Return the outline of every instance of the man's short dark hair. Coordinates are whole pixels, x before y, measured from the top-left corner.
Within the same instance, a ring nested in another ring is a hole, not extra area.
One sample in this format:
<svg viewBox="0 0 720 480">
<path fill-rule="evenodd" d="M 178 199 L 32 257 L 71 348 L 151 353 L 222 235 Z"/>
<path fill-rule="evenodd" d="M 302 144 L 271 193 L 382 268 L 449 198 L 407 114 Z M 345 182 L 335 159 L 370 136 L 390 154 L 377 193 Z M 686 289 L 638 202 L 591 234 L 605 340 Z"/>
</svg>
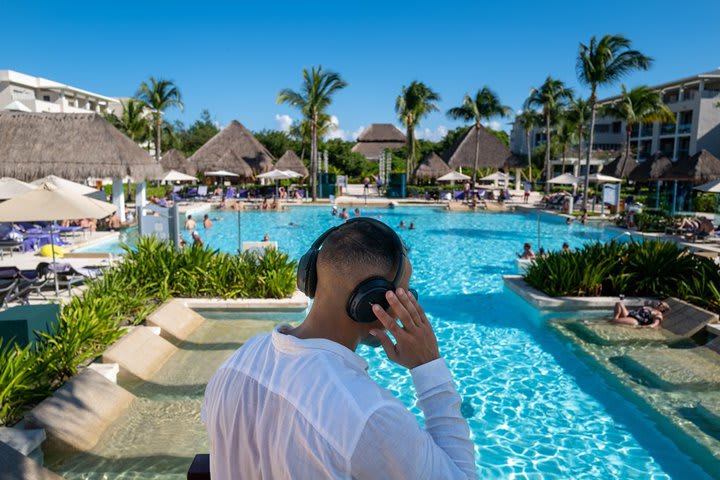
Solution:
<svg viewBox="0 0 720 480">
<path fill-rule="evenodd" d="M 398 267 L 401 255 L 396 249 L 392 231 L 369 222 L 358 221 L 343 226 L 329 236 L 323 243 L 318 259 L 318 266 L 334 268 L 340 273 L 355 276 L 360 272 L 368 272 L 385 276 L 394 275 Z"/>
</svg>

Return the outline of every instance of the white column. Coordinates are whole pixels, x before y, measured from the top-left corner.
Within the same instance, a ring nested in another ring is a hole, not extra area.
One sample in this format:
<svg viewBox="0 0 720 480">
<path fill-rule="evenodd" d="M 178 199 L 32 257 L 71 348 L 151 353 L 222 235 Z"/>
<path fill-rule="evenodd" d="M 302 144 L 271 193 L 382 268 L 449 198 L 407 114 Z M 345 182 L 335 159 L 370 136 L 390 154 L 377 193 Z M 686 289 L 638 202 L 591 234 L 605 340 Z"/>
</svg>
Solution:
<svg viewBox="0 0 720 480">
<path fill-rule="evenodd" d="M 135 184 L 135 201 L 136 207 L 143 208 L 146 203 L 146 182 L 140 182 Z"/>
<path fill-rule="evenodd" d="M 515 172 L 515 190 L 521 190 L 521 169 L 516 167 Z"/>
<path fill-rule="evenodd" d="M 117 213 L 121 221 L 125 222 L 126 219 L 125 214 L 124 187 L 122 178 L 118 177 L 113 177 L 112 190 L 112 199 L 113 203 L 117 208 Z"/>
</svg>

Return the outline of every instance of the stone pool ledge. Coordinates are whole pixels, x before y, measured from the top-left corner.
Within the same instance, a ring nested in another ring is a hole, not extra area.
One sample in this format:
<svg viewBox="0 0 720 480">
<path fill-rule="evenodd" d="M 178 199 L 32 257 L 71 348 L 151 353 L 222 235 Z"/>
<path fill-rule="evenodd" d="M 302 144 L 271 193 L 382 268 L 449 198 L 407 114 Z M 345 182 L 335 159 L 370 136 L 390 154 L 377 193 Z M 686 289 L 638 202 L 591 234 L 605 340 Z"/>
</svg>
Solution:
<svg viewBox="0 0 720 480">
<path fill-rule="evenodd" d="M 616 302 L 619 300 L 618 297 L 552 297 L 528 285 L 522 275 L 503 275 L 503 281 L 507 287 L 528 303 L 539 310 L 550 311 L 606 310 L 612 310 Z M 652 299 L 646 297 L 625 297 L 624 304 L 629 307 L 642 306 L 647 301 Z"/>
<path fill-rule="evenodd" d="M 309 303 L 308 297 L 301 292 L 296 290 L 291 297 L 280 299 L 211 299 L 196 298 L 176 299 L 176 301 L 183 302 L 187 308 L 194 309 L 271 309 L 275 308 L 304 309 L 308 307 Z"/>
</svg>

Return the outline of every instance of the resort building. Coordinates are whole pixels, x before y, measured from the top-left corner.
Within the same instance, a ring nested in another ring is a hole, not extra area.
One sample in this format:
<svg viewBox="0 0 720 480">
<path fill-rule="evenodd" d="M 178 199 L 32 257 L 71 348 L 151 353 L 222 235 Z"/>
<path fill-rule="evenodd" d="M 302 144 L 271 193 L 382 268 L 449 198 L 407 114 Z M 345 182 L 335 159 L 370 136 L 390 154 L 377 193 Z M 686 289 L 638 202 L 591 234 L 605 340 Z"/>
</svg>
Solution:
<svg viewBox="0 0 720 480">
<path fill-rule="evenodd" d="M 404 147 L 406 143 L 406 138 L 405 134 L 392 124 L 371 124 L 368 128 L 363 131 L 358 138 L 356 143 L 352 148 L 352 152 L 359 153 L 365 156 L 368 160 L 377 161 L 382 153 L 388 149 L 392 150 Z"/>
<path fill-rule="evenodd" d="M 0 110 L 9 110 L 40 113 L 105 113 L 112 112 L 118 114 L 122 114 L 122 106 L 119 99 L 101 95 L 40 77 L 35 77 L 10 70 L 0 70 Z"/>
<path fill-rule="evenodd" d="M 720 100 L 720 68 L 707 72 L 651 87 L 660 91 L 664 102 L 676 116 L 676 123 L 661 124 L 657 122 L 638 126 L 633 129 L 630 141 L 633 155 L 640 163 L 659 152 L 676 162 L 687 158 L 702 150 L 706 150 L 716 156 L 720 156 L 720 108 L 717 104 Z M 612 158 L 611 152 L 620 152 L 624 147 L 626 140 L 625 122 L 611 117 L 598 117 L 594 129 L 593 151 L 598 153 L 598 158 Z M 513 125 L 511 133 L 511 148 L 516 154 L 527 155 L 526 132 L 518 125 Z M 530 135 L 530 151 L 545 143 L 543 128 L 535 128 Z M 619 95 L 600 100 L 599 105 L 606 105 L 619 100 Z"/>
</svg>

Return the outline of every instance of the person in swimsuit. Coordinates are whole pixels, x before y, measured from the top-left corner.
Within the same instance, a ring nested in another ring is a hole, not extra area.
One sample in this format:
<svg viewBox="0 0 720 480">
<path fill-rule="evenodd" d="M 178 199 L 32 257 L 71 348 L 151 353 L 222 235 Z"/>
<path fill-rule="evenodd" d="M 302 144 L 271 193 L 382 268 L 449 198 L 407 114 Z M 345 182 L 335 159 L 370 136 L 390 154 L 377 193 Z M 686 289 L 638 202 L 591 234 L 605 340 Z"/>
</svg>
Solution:
<svg viewBox="0 0 720 480">
<path fill-rule="evenodd" d="M 621 302 L 615 303 L 614 316 L 610 323 L 615 324 L 637 326 L 647 328 L 658 328 L 663 320 L 663 314 L 669 311 L 671 307 L 666 303 L 661 301 L 657 301 L 648 306 L 640 307 L 629 311 Z"/>
</svg>

